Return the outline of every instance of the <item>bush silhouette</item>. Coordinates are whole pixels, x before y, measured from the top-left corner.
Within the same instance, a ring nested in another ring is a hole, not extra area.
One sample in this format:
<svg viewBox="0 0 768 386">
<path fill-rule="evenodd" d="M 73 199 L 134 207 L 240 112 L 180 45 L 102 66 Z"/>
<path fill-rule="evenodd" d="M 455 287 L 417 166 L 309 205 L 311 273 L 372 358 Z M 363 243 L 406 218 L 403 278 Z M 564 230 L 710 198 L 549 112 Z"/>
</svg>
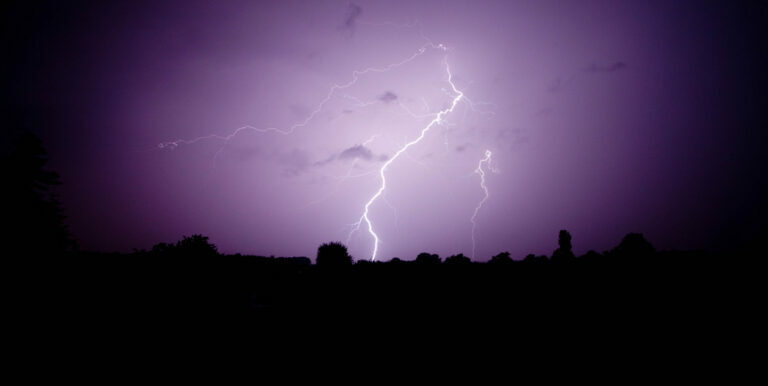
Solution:
<svg viewBox="0 0 768 386">
<path fill-rule="evenodd" d="M 327 267 L 335 267 L 352 266 L 352 258 L 348 253 L 346 246 L 339 242 L 329 242 L 321 245 L 318 249 L 316 263 L 318 266 Z"/>
</svg>

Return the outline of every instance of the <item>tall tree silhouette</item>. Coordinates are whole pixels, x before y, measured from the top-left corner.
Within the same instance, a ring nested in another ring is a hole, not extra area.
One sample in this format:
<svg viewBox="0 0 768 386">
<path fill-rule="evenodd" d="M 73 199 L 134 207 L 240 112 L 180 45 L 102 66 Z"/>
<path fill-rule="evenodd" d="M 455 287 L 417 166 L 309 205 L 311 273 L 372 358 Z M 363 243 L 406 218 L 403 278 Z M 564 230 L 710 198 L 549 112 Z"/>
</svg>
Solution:
<svg viewBox="0 0 768 386">
<path fill-rule="evenodd" d="M 65 216 L 53 188 L 61 183 L 58 173 L 45 169 L 48 157 L 40 139 L 27 130 L 17 141 L 10 155 L 2 159 L 2 171 L 5 181 L 2 193 L 3 216 L 1 221 L 3 226 L 2 241 L 3 248 L 16 254 L 27 254 L 40 255 L 60 253 L 72 248 L 74 245 L 68 229 L 64 222 Z"/>
<path fill-rule="evenodd" d="M 568 260 L 574 258 L 574 255 L 572 251 L 571 237 L 570 233 L 566 230 L 560 230 L 559 234 L 558 241 L 559 248 L 554 251 L 552 257 L 552 261 L 563 261 Z"/>
</svg>

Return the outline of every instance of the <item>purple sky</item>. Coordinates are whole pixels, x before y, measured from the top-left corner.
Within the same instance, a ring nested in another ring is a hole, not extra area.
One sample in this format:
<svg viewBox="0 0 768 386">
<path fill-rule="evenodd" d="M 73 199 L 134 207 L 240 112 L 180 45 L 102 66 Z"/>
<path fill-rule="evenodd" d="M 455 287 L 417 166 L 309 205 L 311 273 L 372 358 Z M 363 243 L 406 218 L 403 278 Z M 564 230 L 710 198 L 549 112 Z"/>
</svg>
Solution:
<svg viewBox="0 0 768 386">
<path fill-rule="evenodd" d="M 11 7 L 4 33 L 17 60 L 6 66 L 4 99 L 41 135 L 64 182 L 60 193 L 73 231 L 84 249 L 130 251 L 195 233 L 207 234 L 222 252 L 313 257 L 319 243 L 346 239 L 381 182 L 377 171 L 456 97 L 448 80 L 446 62 L 464 99 L 417 143 L 393 161 L 386 172 L 388 186 L 369 214 L 380 240 L 379 259 L 412 259 L 420 252 L 472 254 L 470 217 L 483 196 L 479 175 L 473 172 L 487 149 L 494 154 L 485 175 L 489 196 L 477 215 L 475 260 L 486 260 L 498 252 L 550 254 L 556 246 L 558 229 L 571 231 L 575 253 L 612 248 L 628 232 L 642 232 L 659 248 L 720 250 L 741 245 L 764 220 L 764 119 L 760 115 L 766 77 L 756 71 L 764 60 L 764 43 L 755 36 L 757 15 L 750 6 L 658 1 L 332 1 L 208 2 L 192 1 Z M 370 258 L 374 241 L 364 225 L 347 243 L 354 258 Z M 354 71 L 400 63 L 388 71 L 361 73 L 353 85 L 330 92 L 332 86 L 351 83 Z M 226 136 L 247 125 L 227 141 L 215 137 L 158 148 L 158 144 L 210 136 Z"/>
</svg>

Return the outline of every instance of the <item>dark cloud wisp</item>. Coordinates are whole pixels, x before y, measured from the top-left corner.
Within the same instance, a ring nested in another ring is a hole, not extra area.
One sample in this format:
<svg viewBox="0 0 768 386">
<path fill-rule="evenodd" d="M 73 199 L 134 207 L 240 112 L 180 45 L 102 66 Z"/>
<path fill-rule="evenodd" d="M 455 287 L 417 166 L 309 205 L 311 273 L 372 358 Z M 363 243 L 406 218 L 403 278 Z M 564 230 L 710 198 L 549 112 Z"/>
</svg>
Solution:
<svg viewBox="0 0 768 386">
<path fill-rule="evenodd" d="M 388 91 L 378 97 L 378 101 L 379 100 L 385 103 L 389 103 L 394 101 L 398 99 L 398 96 L 392 92 Z"/>
<path fill-rule="evenodd" d="M 369 162 L 375 161 L 379 162 L 388 160 L 388 156 L 384 154 L 376 155 L 369 149 L 363 145 L 356 145 L 342 151 L 338 154 L 334 154 L 320 161 L 314 163 L 315 166 L 323 166 L 335 161 L 345 161 L 359 159 Z"/>
<path fill-rule="evenodd" d="M 359 18 L 362 13 L 362 8 L 354 3 L 349 3 L 346 9 L 343 23 L 342 28 L 350 31 L 354 30 L 356 24 L 356 20 Z"/>
<path fill-rule="evenodd" d="M 371 150 L 362 145 L 357 145 L 346 149 L 339 154 L 338 159 L 344 160 L 351 159 L 362 159 L 368 161 L 373 160 L 374 156 Z"/>
</svg>

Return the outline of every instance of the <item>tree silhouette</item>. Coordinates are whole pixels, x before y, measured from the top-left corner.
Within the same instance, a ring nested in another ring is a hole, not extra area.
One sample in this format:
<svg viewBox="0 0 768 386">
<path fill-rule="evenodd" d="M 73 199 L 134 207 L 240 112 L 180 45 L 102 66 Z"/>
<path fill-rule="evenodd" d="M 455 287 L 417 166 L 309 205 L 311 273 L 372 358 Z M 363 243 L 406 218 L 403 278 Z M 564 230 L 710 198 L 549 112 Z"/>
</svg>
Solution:
<svg viewBox="0 0 768 386">
<path fill-rule="evenodd" d="M 512 260 L 509 252 L 502 252 L 497 255 L 492 257 L 489 263 L 494 264 L 507 264 L 512 263 Z"/>
<path fill-rule="evenodd" d="M 176 242 L 175 251 L 181 255 L 185 255 L 201 257 L 206 257 L 218 255 L 217 247 L 209 242 L 209 237 L 198 234 L 193 235 L 188 237 L 184 235 L 181 241 Z"/>
<path fill-rule="evenodd" d="M 327 267 L 340 267 L 352 265 L 352 258 L 348 253 L 346 246 L 339 242 L 330 242 L 321 245 L 318 249 L 316 263 L 318 266 Z"/>
<path fill-rule="evenodd" d="M 61 184 L 58 173 L 45 169 L 48 157 L 40 139 L 27 130 L 17 141 L 11 155 L 2 159 L 2 171 L 5 181 L 2 191 L 2 203 L 4 207 L 2 219 L 4 248 L 15 253 L 38 255 L 46 255 L 64 252 L 71 249 L 75 246 L 64 220 L 63 211 L 54 191 L 54 187 Z"/>
<path fill-rule="evenodd" d="M 440 256 L 436 254 L 432 254 L 425 252 L 421 252 L 417 257 L 415 261 L 418 264 L 429 265 L 433 265 L 440 264 L 441 262 Z"/>
<path fill-rule="evenodd" d="M 472 263 L 471 262 L 470 258 L 465 256 L 461 253 L 459 253 L 459 254 L 451 256 L 447 258 L 446 257 L 445 264 L 453 265 L 466 264 Z"/>
<path fill-rule="evenodd" d="M 191 236 L 182 236 L 182 239 L 175 243 L 168 243 L 162 242 L 154 245 L 150 251 L 152 254 L 175 257 L 209 257 L 218 255 L 217 247 L 208 241 L 209 237 L 198 234 L 194 234 Z"/>
<path fill-rule="evenodd" d="M 564 261 L 569 260 L 574 258 L 574 255 L 572 251 L 571 237 L 570 233 L 566 230 L 560 230 L 559 234 L 558 241 L 559 248 L 554 251 L 552 257 L 552 261 Z"/>
<path fill-rule="evenodd" d="M 540 265 L 546 263 L 548 260 L 546 256 L 542 255 L 528 254 L 523 260 L 522 262 L 526 265 Z"/>
</svg>

